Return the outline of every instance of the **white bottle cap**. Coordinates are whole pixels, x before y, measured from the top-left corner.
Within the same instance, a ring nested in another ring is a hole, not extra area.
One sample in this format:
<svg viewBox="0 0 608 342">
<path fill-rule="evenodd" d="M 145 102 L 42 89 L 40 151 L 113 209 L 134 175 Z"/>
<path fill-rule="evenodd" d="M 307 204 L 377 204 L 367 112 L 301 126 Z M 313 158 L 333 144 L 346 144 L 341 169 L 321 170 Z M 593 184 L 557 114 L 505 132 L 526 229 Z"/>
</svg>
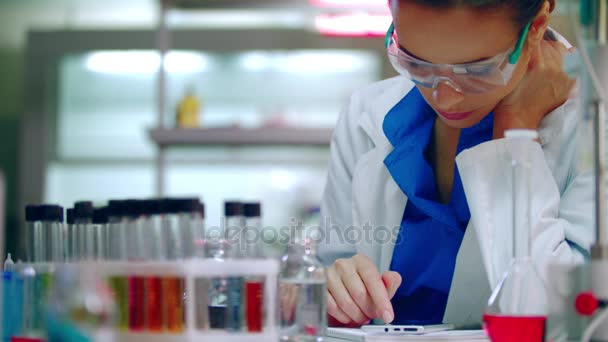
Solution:
<svg viewBox="0 0 608 342">
<path fill-rule="evenodd" d="M 14 271 L 14 267 L 15 269 L 14 263 L 11 257 L 11 253 L 8 253 L 8 255 L 5 261 L 4 266 L 4 271 L 9 272 L 10 272 Z"/>
</svg>

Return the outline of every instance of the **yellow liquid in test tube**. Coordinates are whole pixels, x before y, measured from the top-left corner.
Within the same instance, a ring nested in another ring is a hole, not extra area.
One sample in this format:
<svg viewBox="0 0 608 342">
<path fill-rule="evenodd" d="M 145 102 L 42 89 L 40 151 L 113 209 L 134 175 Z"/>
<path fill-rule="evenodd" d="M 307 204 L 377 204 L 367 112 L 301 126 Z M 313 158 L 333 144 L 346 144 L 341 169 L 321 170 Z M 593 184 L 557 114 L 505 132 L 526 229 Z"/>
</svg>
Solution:
<svg viewBox="0 0 608 342">
<path fill-rule="evenodd" d="M 116 305 L 117 316 L 116 323 L 117 327 L 121 330 L 128 330 L 129 326 L 129 321 L 128 300 L 128 296 L 127 289 L 128 285 L 127 278 L 119 276 L 117 277 L 111 277 L 109 280 L 110 286 L 113 292 Z"/>
</svg>

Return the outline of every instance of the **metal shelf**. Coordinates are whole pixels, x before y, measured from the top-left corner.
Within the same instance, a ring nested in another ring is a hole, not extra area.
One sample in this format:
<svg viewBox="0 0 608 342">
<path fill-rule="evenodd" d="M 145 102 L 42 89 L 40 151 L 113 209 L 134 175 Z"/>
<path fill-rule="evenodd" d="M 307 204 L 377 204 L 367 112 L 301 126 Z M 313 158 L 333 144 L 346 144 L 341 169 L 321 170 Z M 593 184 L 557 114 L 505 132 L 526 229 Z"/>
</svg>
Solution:
<svg viewBox="0 0 608 342">
<path fill-rule="evenodd" d="M 234 127 L 227 127 L 225 128 L 203 128 L 185 129 L 181 128 L 169 129 L 156 128 L 149 131 L 150 138 L 158 145 L 162 147 L 176 146 L 215 145 L 323 145 L 328 146 L 331 140 L 333 129 L 329 128 L 318 128 L 268 127 L 249 129 Z"/>
</svg>

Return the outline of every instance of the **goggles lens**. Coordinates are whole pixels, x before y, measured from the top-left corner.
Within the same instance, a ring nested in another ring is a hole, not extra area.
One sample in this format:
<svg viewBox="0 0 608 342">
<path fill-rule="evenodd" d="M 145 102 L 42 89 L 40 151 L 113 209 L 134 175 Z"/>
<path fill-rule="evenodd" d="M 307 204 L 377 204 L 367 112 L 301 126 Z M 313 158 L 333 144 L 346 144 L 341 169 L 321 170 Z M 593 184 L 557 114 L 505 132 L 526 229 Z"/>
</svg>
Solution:
<svg viewBox="0 0 608 342">
<path fill-rule="evenodd" d="M 526 37 L 530 23 L 522 31 L 515 47 L 492 58 L 477 62 L 462 64 L 436 64 L 420 60 L 410 55 L 400 47 L 393 24 L 389 30 L 386 41 L 388 57 L 391 63 L 397 72 L 409 78 L 418 85 L 432 89 L 442 82 L 447 82 L 459 92 L 468 93 L 483 93 L 505 85 L 510 81 Z"/>
</svg>

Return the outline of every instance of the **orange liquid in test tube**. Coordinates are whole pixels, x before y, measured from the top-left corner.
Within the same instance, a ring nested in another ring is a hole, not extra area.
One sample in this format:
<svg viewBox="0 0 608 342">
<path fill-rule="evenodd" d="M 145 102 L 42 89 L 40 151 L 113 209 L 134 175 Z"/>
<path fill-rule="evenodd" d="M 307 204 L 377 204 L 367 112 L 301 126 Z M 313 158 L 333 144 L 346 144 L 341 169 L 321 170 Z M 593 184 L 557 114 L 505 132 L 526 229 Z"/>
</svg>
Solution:
<svg viewBox="0 0 608 342">
<path fill-rule="evenodd" d="M 184 280 L 180 278 L 166 278 L 165 281 L 164 295 L 165 301 L 166 317 L 167 329 L 171 332 L 178 333 L 184 331 L 184 284 Z"/>
</svg>

